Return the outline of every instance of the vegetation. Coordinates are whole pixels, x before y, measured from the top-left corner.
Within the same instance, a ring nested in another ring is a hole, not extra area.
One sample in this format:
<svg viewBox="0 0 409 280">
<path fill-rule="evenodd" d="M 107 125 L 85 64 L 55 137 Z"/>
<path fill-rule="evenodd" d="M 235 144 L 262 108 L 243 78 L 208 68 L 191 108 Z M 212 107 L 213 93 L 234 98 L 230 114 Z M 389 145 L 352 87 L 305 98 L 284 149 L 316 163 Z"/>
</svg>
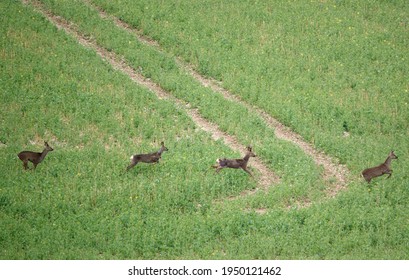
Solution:
<svg viewBox="0 0 409 280">
<path fill-rule="evenodd" d="M 46 9 L 74 24 L 80 33 L 96 41 L 98 45 L 123 57 L 126 62 L 176 97 L 198 109 L 201 115 L 245 144 L 252 144 L 256 154 L 282 178 L 281 183 L 265 192 L 231 201 L 226 198 L 257 187 L 256 181 L 238 170 L 225 170 L 216 176 L 210 168 L 216 158 L 240 156 L 221 141 L 215 141 L 195 125 L 183 109 L 131 81 L 125 74 L 115 70 L 92 50 L 83 47 L 71 36 L 56 28 L 31 6 L 8 0 L 0 3 L 1 22 L 0 145 L 0 259 L 286 259 L 407 259 L 409 250 L 408 198 L 409 190 L 406 184 L 408 163 L 408 85 L 404 77 L 408 70 L 408 5 L 405 1 L 383 2 L 320 1 L 281 3 L 245 1 L 124 1 L 118 2 L 98 0 L 91 1 L 159 42 L 164 51 L 138 42 L 134 35 L 118 27 L 109 19 L 102 19 L 92 5 L 81 1 L 43 0 Z M 224 86 L 249 103 L 258 106 L 296 131 L 313 144 L 346 164 L 354 175 L 347 189 L 332 199 L 327 198 L 321 169 L 297 146 L 275 138 L 274 133 L 255 113 L 201 85 L 175 63 L 174 56 L 180 56 L 204 75 L 220 80 Z M 364 168 L 381 163 L 393 147 L 400 159 L 393 163 L 394 174 L 390 179 L 378 178 L 369 186 L 357 176 Z M 25 171 L 16 154 L 22 150 L 40 151 L 45 140 L 55 149 L 34 171 Z M 130 154 L 158 151 L 161 140 L 169 148 L 158 165 L 140 164 L 125 174 Z M 296 206 L 301 199 L 313 202 L 310 207 L 300 208 Z M 254 212 L 255 208 L 265 208 L 269 211 L 262 216 Z"/>
</svg>

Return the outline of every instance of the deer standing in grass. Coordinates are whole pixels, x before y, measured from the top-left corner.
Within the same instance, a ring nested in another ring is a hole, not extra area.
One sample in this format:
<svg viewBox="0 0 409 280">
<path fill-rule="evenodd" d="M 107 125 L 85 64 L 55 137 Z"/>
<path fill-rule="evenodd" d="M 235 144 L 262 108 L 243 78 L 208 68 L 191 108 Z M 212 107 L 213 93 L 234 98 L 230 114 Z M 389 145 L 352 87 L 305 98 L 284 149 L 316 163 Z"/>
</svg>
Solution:
<svg viewBox="0 0 409 280">
<path fill-rule="evenodd" d="M 369 168 L 364 170 L 362 173 L 363 176 L 368 183 L 374 178 L 385 174 L 389 174 L 390 175 L 386 178 L 390 178 L 392 174 L 392 170 L 390 168 L 391 163 L 392 159 L 398 159 L 398 158 L 394 153 L 394 151 L 391 151 L 388 156 L 384 163 L 381 164 L 375 167 Z"/>
<path fill-rule="evenodd" d="M 24 162 L 23 163 L 24 169 L 28 169 L 28 161 L 32 162 L 35 170 L 37 165 L 43 161 L 49 151 L 53 151 L 53 148 L 50 147 L 47 142 L 44 142 L 45 148 L 44 146 L 44 150 L 41 153 L 37 152 L 27 151 L 23 151 L 18 154 L 19 159 Z"/>
<path fill-rule="evenodd" d="M 256 156 L 253 152 L 251 147 L 249 146 L 248 145 L 246 155 L 241 159 L 227 159 L 225 158 L 216 160 L 217 164 L 211 167 L 216 168 L 216 172 L 220 172 L 221 169 L 226 168 L 232 168 L 237 169 L 241 168 L 251 176 L 253 176 L 249 170 L 248 171 L 247 164 L 248 162 L 250 157 L 256 157 Z"/>
<path fill-rule="evenodd" d="M 164 142 L 161 142 L 161 146 L 159 150 L 159 151 L 147 154 L 136 154 L 131 156 L 130 158 L 131 162 L 129 166 L 127 167 L 126 171 L 127 171 L 132 168 L 137 164 L 140 162 L 149 163 L 158 163 L 161 156 L 164 151 L 168 151 L 168 148 L 164 146 Z"/>
</svg>

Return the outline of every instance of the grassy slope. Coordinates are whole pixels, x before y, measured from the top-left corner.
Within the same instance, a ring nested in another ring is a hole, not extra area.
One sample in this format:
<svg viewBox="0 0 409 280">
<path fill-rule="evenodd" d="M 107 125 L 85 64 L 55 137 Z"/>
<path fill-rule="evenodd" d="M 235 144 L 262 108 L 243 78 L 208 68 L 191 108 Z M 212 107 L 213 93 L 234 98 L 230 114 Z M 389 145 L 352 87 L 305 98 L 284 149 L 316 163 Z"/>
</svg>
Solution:
<svg viewBox="0 0 409 280">
<path fill-rule="evenodd" d="M 0 153 L 6 160 L 0 163 L 1 257 L 6 259 L 61 258 L 288 258 L 406 258 L 409 244 L 406 202 L 409 196 L 401 175 L 397 174 L 389 180 L 396 186 L 392 189 L 383 181 L 370 192 L 358 185 L 352 185 L 349 191 L 339 195 L 336 199 L 301 210 L 274 210 L 263 216 L 239 211 L 239 206 L 234 203 L 210 207 L 211 199 L 236 193 L 254 183 L 243 174 L 227 172 L 220 177 L 208 176 L 207 167 L 220 153 L 230 153 L 227 148 L 199 132 L 184 114 L 165 101 L 159 101 L 150 93 L 139 88 L 104 63 L 91 51 L 86 50 L 30 10 L 11 1 L 1 4 L 3 10 L 20 17 L 2 17 L 1 62 L 2 79 L 1 88 L 1 141 L 7 145 L 0 148 Z M 129 156 L 136 149 L 152 150 L 158 148 L 156 143 L 165 138 L 170 151 L 164 155 L 163 162 L 156 166 L 139 166 L 130 174 L 120 176 Z M 44 138 L 48 138 L 55 151 L 50 153 L 35 173 L 24 172 L 15 155 L 22 147 L 38 150 Z M 192 164 L 189 160 L 194 153 L 200 161 Z M 270 193 L 265 199 L 274 201 L 274 193 Z"/>
</svg>

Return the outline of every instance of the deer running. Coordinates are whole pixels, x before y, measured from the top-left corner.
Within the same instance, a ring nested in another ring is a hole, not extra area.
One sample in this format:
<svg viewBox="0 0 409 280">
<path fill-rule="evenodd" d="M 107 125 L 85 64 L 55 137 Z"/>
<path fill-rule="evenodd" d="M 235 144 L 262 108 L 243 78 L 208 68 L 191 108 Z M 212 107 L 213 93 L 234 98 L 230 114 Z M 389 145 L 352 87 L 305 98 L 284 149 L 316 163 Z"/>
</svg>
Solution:
<svg viewBox="0 0 409 280">
<path fill-rule="evenodd" d="M 247 168 L 247 164 L 249 160 L 250 157 L 256 157 L 256 156 L 253 152 L 251 147 L 249 146 L 248 145 L 246 155 L 241 159 L 227 159 L 225 158 L 216 160 L 217 164 L 211 167 L 216 168 L 216 172 L 220 172 L 221 169 L 226 168 L 232 168 L 237 169 L 241 168 L 251 176 L 253 176 L 249 170 Z"/>
<path fill-rule="evenodd" d="M 390 168 L 391 163 L 392 159 L 398 159 L 398 158 L 394 153 L 394 151 L 391 151 L 388 156 L 384 163 L 381 164 L 375 167 L 369 168 L 364 170 L 362 173 L 363 176 L 368 183 L 374 178 L 385 174 L 389 174 L 390 175 L 386 178 L 390 178 L 392 174 L 392 170 Z"/>
<path fill-rule="evenodd" d="M 169 149 L 164 146 L 164 142 L 161 142 L 161 146 L 159 150 L 159 151 L 147 154 L 136 154 L 131 156 L 130 158 L 131 162 L 129 166 L 127 167 L 126 171 L 127 171 L 132 168 L 137 164 L 140 162 L 149 163 L 158 163 L 160 158 L 161 158 L 161 154 L 165 151 L 169 151 L 167 150 Z"/>
<path fill-rule="evenodd" d="M 53 148 L 50 147 L 47 142 L 43 142 L 45 146 L 44 149 L 41 153 L 37 152 L 27 151 L 23 151 L 18 154 L 19 160 L 23 161 L 23 165 L 25 170 L 28 169 L 28 161 L 32 162 L 35 170 L 37 165 L 43 161 L 49 151 L 53 151 Z"/>
</svg>

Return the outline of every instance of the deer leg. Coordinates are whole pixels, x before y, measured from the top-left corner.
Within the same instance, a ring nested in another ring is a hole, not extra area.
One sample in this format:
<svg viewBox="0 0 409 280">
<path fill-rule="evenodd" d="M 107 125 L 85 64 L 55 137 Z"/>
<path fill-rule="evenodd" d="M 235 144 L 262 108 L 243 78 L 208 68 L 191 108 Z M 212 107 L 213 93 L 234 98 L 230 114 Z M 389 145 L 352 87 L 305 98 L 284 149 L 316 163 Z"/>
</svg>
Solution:
<svg viewBox="0 0 409 280">
<path fill-rule="evenodd" d="M 370 183 L 371 179 L 371 177 L 364 174 L 361 174 L 364 179 L 367 183 Z"/>
<path fill-rule="evenodd" d="M 222 168 L 223 170 L 223 167 L 219 166 L 217 167 L 216 168 L 216 172 L 219 173 Z"/>
<path fill-rule="evenodd" d="M 131 164 L 127 167 L 126 171 L 127 171 L 135 166 L 138 162 L 131 162 Z"/>
<path fill-rule="evenodd" d="M 392 175 L 392 170 L 390 170 L 390 171 L 385 173 L 385 174 L 389 174 L 390 175 L 386 178 L 390 178 Z"/>
<path fill-rule="evenodd" d="M 246 168 L 241 168 L 246 172 L 252 177 L 253 177 L 252 173 Z"/>
<path fill-rule="evenodd" d="M 26 171 L 28 168 L 28 162 L 27 161 L 23 161 L 23 166 Z"/>
</svg>

